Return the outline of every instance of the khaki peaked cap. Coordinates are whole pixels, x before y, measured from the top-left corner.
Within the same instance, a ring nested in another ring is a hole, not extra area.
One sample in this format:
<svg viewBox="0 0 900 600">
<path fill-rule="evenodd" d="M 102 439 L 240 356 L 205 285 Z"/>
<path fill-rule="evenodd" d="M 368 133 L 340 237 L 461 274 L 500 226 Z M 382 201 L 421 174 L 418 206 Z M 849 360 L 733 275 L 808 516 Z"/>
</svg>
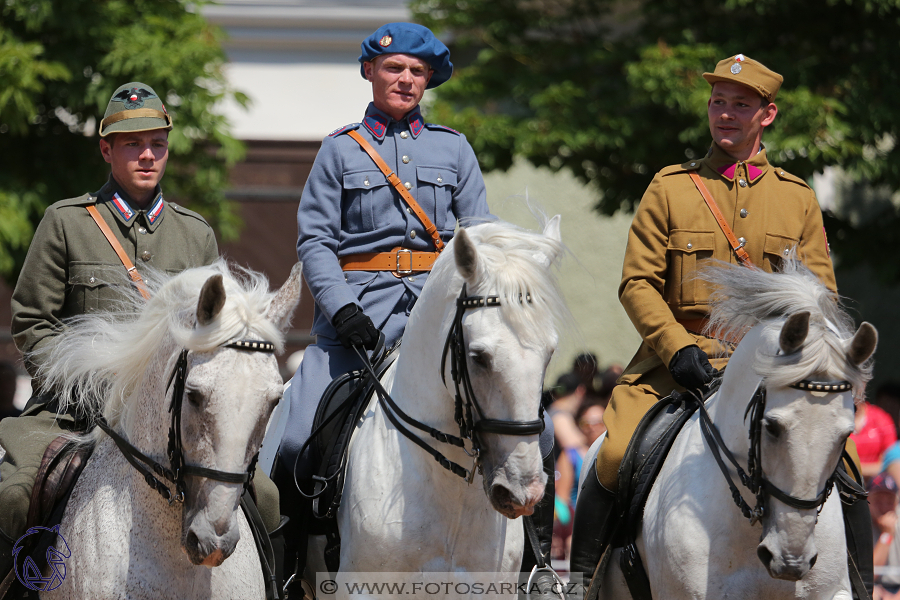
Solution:
<svg viewBox="0 0 900 600">
<path fill-rule="evenodd" d="M 751 88 L 768 101 L 773 102 L 783 82 L 783 77 L 759 62 L 743 55 L 739 54 L 719 61 L 713 73 L 704 73 L 703 77 L 711 86 L 718 82 L 731 82 L 740 84 Z"/>
<path fill-rule="evenodd" d="M 172 130 L 172 120 L 161 99 L 150 86 L 139 82 L 129 82 L 117 88 L 110 99 L 99 129 L 101 139 L 112 133 L 123 132 L 137 132 L 159 129 Z"/>
</svg>

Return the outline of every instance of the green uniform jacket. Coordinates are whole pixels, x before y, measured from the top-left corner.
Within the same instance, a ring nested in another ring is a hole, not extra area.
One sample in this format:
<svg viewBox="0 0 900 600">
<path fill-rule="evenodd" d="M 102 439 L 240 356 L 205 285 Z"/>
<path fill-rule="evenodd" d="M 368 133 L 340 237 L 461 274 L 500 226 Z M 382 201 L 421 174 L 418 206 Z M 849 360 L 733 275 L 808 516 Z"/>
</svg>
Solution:
<svg viewBox="0 0 900 600">
<path fill-rule="evenodd" d="M 813 191 L 803 180 L 769 164 L 764 149 L 747 162 L 737 162 L 714 144 L 706 158 L 663 169 L 654 178 L 642 199 L 630 229 L 619 291 L 620 301 L 644 341 L 625 373 L 637 377 L 661 364 L 668 365 L 677 350 L 692 344 L 708 346 L 677 322 L 675 318 L 694 319 L 707 316 L 710 288 L 695 275 L 711 259 L 738 263 L 725 236 L 688 174 L 697 170 L 736 237 L 746 239 L 745 248 L 754 264 L 769 272 L 778 267 L 783 256 L 796 246 L 800 258 L 830 290 L 837 290 L 823 225 L 821 211 Z"/>
<path fill-rule="evenodd" d="M 110 281 L 121 281 L 124 268 L 117 255 L 87 211 L 86 206 L 96 204 L 98 211 L 114 233 L 125 251 L 140 272 L 144 266 L 171 273 L 212 263 L 219 255 L 213 230 L 200 215 L 163 199 L 160 189 L 146 210 L 139 210 L 111 176 L 99 192 L 57 202 L 48 208 L 36 231 L 12 297 L 12 320 L 11 331 L 18 349 L 23 353 L 27 370 L 34 377 L 39 366 L 30 354 L 43 347 L 62 326 L 64 319 L 92 311 L 109 309 L 118 295 Z"/>
</svg>

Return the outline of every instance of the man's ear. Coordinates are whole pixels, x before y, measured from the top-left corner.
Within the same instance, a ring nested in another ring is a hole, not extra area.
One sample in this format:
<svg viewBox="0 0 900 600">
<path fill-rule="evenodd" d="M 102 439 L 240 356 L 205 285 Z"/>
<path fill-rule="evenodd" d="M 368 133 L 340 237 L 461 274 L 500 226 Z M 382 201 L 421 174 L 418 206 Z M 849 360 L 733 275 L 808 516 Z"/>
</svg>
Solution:
<svg viewBox="0 0 900 600">
<path fill-rule="evenodd" d="M 432 77 L 434 73 L 434 69 L 430 69 L 426 80 L 426 88 Z"/>
<path fill-rule="evenodd" d="M 110 139 L 102 138 L 99 140 L 100 150 L 105 162 L 110 163 L 112 162 L 111 153 L 113 142 L 111 135 Z"/>
<path fill-rule="evenodd" d="M 373 77 L 374 63 L 373 61 L 365 61 L 363 64 L 364 71 L 366 79 L 371 82 L 373 81 Z"/>
<path fill-rule="evenodd" d="M 775 103 L 770 103 L 763 108 L 764 114 L 761 124 L 764 127 L 771 125 L 774 121 L 778 111 L 777 107 Z"/>
</svg>

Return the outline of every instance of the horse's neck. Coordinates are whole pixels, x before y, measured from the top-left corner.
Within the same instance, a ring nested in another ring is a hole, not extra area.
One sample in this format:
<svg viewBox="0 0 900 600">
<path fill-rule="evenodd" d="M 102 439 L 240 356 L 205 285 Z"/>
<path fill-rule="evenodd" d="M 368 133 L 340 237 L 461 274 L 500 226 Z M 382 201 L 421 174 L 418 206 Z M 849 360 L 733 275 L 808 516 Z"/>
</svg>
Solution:
<svg viewBox="0 0 900 600">
<path fill-rule="evenodd" d="M 441 357 L 447 333 L 442 325 L 454 307 L 446 296 L 446 287 L 430 280 L 411 313 L 403 338 L 400 355 L 397 360 L 391 395 L 395 400 L 409 415 L 450 433 L 455 425 L 453 419 L 453 398 L 441 379 Z M 448 375 L 447 382 L 452 387 L 452 381 Z"/>
</svg>

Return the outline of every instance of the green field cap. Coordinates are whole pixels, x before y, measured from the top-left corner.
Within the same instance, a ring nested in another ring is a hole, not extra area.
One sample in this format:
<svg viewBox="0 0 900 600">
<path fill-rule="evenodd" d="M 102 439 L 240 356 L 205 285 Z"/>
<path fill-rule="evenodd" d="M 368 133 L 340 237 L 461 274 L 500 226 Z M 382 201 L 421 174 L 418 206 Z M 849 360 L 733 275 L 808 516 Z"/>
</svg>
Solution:
<svg viewBox="0 0 900 600">
<path fill-rule="evenodd" d="M 759 94 L 770 102 L 774 101 L 783 81 L 783 77 L 760 63 L 742 54 L 738 54 L 720 61 L 717 65 L 713 73 L 704 73 L 703 77 L 711 86 L 718 81 L 732 82 L 747 86 L 753 89 Z"/>
<path fill-rule="evenodd" d="M 115 132 L 135 132 L 159 129 L 172 130 L 172 121 L 161 100 L 151 87 L 139 82 L 130 82 L 119 87 L 112 95 L 100 125 L 99 133 L 101 138 Z"/>
</svg>

